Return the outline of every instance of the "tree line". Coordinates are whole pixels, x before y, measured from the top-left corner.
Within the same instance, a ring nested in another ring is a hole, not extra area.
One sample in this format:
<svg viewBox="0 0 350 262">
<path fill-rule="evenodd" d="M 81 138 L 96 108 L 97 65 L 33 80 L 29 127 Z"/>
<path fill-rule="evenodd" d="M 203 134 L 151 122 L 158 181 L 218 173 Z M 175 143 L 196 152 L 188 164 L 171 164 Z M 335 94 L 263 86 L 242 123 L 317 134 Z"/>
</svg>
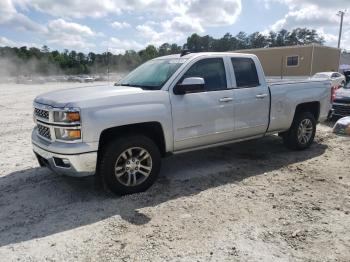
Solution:
<svg viewBox="0 0 350 262">
<path fill-rule="evenodd" d="M 255 48 L 263 48 L 296 45 L 305 45 L 313 43 L 323 45 L 325 40 L 314 30 L 303 28 L 297 28 L 291 31 L 283 29 L 277 32 L 270 31 L 267 35 L 257 32 L 248 35 L 246 32 L 240 32 L 234 36 L 229 33 L 218 39 L 208 35 L 202 36 L 194 34 L 188 37 L 186 43 L 181 46 L 174 43 L 173 44 L 165 43 L 158 47 L 153 45 L 149 45 L 144 49 L 137 52 L 133 50 L 129 50 L 122 54 L 113 54 L 110 52 L 105 52 L 101 54 L 97 54 L 93 52 L 86 54 L 72 50 L 70 51 L 66 49 L 60 52 L 56 50 L 52 51 L 45 45 L 41 49 L 34 47 L 0 47 L 0 74 L 7 74 L 12 76 L 38 74 L 40 75 L 61 74 L 87 74 L 91 73 L 98 74 L 117 71 L 128 71 L 136 67 L 147 60 L 160 56 L 179 53 L 183 50 L 204 51 L 221 51 L 221 52 Z"/>
</svg>

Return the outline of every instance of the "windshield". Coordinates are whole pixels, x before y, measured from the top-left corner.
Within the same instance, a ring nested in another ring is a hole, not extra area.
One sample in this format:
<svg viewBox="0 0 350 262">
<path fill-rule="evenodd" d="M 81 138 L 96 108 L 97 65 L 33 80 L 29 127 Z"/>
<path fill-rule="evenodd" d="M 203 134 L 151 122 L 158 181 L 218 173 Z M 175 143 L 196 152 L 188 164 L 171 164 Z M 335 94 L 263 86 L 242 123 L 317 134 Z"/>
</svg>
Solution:
<svg viewBox="0 0 350 262">
<path fill-rule="evenodd" d="M 328 78 L 330 77 L 326 74 L 322 74 L 318 73 L 314 75 L 313 78 Z"/>
<path fill-rule="evenodd" d="M 139 87 L 145 89 L 153 90 L 157 90 L 161 89 L 166 82 L 175 72 L 186 60 L 182 58 L 175 58 L 171 59 L 158 59 L 149 61 L 138 67 L 130 73 L 117 84 L 123 86 L 130 86 Z"/>
</svg>

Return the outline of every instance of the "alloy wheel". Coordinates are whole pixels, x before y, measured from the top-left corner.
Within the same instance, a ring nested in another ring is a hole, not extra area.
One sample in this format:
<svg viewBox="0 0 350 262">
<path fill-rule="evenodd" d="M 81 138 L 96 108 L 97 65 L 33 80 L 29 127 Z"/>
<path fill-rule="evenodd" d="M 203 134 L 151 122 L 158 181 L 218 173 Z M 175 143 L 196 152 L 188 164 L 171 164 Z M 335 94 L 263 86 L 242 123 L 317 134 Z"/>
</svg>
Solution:
<svg viewBox="0 0 350 262">
<path fill-rule="evenodd" d="M 115 164 L 115 175 L 118 181 L 122 184 L 129 187 L 137 186 L 143 183 L 148 177 L 151 173 L 152 169 L 152 158 L 150 154 L 146 149 L 139 147 L 132 147 L 124 151 L 119 155 Z"/>
<path fill-rule="evenodd" d="M 313 131 L 313 125 L 311 120 L 309 119 L 305 119 L 301 121 L 299 125 L 297 134 L 298 140 L 303 145 L 308 143 L 312 137 Z"/>
</svg>

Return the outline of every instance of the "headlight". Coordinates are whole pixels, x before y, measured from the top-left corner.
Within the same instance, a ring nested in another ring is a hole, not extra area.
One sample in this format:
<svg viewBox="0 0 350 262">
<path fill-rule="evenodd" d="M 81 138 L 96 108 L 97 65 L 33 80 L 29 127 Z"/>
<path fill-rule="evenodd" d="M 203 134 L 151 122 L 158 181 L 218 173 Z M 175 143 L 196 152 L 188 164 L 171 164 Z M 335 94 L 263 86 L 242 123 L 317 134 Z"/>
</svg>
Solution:
<svg viewBox="0 0 350 262">
<path fill-rule="evenodd" d="M 65 108 L 57 111 L 53 111 L 53 121 L 55 136 L 56 140 L 59 140 L 69 142 L 79 142 L 82 140 L 81 127 L 81 120 L 80 109 L 76 108 Z"/>
<path fill-rule="evenodd" d="M 61 122 L 66 123 L 79 122 L 80 120 L 80 112 L 78 111 L 55 111 L 54 114 L 54 122 Z"/>
<path fill-rule="evenodd" d="M 81 130 L 79 129 L 73 129 L 59 128 L 55 128 L 55 131 L 56 139 L 67 141 L 71 141 L 80 140 L 81 138 Z"/>
</svg>

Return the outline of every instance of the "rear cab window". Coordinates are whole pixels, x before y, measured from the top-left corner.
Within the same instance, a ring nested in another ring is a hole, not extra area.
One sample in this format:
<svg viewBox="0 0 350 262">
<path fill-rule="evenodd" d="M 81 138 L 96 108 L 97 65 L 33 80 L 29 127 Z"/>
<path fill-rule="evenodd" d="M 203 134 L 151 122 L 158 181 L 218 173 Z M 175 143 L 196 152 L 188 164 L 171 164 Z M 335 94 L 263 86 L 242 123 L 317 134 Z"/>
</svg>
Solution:
<svg viewBox="0 0 350 262">
<path fill-rule="evenodd" d="M 233 67 L 236 80 L 237 88 L 243 88 L 256 87 L 260 85 L 259 79 L 254 60 L 250 58 L 244 58 L 232 57 L 231 60 Z"/>
</svg>

